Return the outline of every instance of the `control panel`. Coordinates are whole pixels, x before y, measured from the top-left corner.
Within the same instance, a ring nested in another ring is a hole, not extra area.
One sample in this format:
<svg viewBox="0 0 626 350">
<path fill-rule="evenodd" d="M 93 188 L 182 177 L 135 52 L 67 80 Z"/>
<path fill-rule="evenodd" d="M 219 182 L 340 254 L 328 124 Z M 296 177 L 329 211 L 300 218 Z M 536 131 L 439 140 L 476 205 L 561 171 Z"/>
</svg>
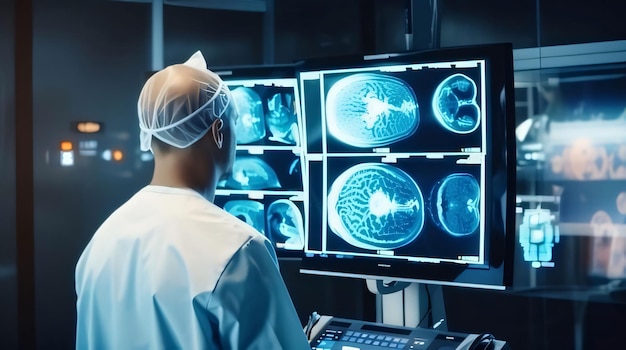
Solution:
<svg viewBox="0 0 626 350">
<path fill-rule="evenodd" d="M 415 350 L 433 350 L 437 349 L 456 350 L 467 349 L 479 335 L 440 331 L 433 329 L 404 327 L 325 316 L 324 316 L 313 329 L 310 339 L 311 350 L 369 350 L 392 349 Z M 502 349 L 509 349 L 505 342 L 493 338 L 487 349 L 497 350 Z M 476 347 L 480 349 L 484 347 Z"/>
</svg>

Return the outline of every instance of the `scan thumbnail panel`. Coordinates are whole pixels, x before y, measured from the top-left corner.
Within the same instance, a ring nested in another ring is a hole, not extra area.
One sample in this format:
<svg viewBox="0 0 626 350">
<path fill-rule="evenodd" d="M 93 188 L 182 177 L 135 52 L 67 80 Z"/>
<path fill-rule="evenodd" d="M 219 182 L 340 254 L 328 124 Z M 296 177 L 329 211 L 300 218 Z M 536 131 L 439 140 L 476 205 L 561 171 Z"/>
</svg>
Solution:
<svg viewBox="0 0 626 350">
<path fill-rule="evenodd" d="M 483 164 L 474 162 L 466 163 L 467 157 L 451 156 L 441 159 L 429 159 L 425 157 L 411 157 L 398 160 L 394 163 L 382 163 L 380 157 L 329 158 L 326 162 L 310 162 L 310 216 L 307 250 L 333 254 L 375 256 L 381 255 L 388 257 L 482 262 L 480 251 L 484 237 L 483 230 L 484 212 L 482 200 L 484 196 L 482 172 Z M 326 183 L 320 180 L 325 172 L 327 177 Z"/>
<path fill-rule="evenodd" d="M 251 190 L 257 191 L 284 192 L 292 192 L 294 193 L 303 191 L 303 170 L 304 164 L 302 155 L 295 153 L 291 150 L 266 150 L 260 153 L 252 153 L 246 150 L 238 150 L 235 159 L 231 175 L 218 183 L 218 190 L 217 194 L 225 194 L 221 192 L 235 193 L 240 192 L 246 193 Z"/>
<path fill-rule="evenodd" d="M 269 239 L 278 252 L 282 250 L 291 251 L 301 251 L 304 246 L 304 204 L 302 200 L 294 200 L 293 197 L 272 195 L 256 199 L 251 199 L 245 195 L 233 195 L 231 196 L 216 196 L 215 200 L 215 204 L 221 207 L 231 214 L 253 227 Z"/>
<path fill-rule="evenodd" d="M 238 145 L 252 145 L 299 146 L 301 142 L 301 123 L 298 111 L 299 102 L 295 87 L 295 79 L 282 79 L 284 80 L 260 81 L 237 81 L 227 82 L 231 91 L 232 99 L 239 113 L 239 119 L 235 129 Z"/>
<path fill-rule="evenodd" d="M 343 153 L 348 152 L 365 153 L 386 148 L 392 153 L 460 152 L 464 151 L 481 152 L 484 144 L 484 129 L 486 114 L 482 100 L 485 95 L 484 64 L 477 62 L 474 66 L 460 68 L 452 67 L 442 68 L 415 67 L 396 71 L 377 69 L 346 70 L 319 74 L 319 80 L 303 80 L 302 89 L 307 130 L 320 130 L 320 134 L 308 134 L 308 151 L 312 153 Z"/>
</svg>

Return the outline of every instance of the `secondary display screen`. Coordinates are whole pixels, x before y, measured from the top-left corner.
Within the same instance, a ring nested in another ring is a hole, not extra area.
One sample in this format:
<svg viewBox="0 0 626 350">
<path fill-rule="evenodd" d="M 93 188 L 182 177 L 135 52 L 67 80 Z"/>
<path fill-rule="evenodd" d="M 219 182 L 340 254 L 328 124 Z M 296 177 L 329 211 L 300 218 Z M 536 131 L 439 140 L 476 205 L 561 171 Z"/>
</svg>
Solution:
<svg viewBox="0 0 626 350">
<path fill-rule="evenodd" d="M 215 199 L 216 204 L 255 228 L 269 239 L 274 246 L 278 257 L 300 257 L 304 248 L 305 215 L 304 154 L 301 143 L 303 131 L 299 110 L 299 96 L 295 76 L 292 68 L 290 74 L 278 75 L 269 68 L 231 70 L 219 73 L 231 91 L 232 101 L 240 114 L 235 129 L 237 140 L 236 158 L 231 176 L 218 183 Z"/>
</svg>

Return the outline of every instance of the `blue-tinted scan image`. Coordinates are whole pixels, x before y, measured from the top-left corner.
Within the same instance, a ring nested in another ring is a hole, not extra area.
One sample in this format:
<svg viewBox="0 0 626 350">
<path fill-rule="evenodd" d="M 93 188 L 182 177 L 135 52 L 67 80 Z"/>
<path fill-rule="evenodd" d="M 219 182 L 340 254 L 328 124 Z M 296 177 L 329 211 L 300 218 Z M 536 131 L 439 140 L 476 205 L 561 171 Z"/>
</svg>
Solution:
<svg viewBox="0 0 626 350">
<path fill-rule="evenodd" d="M 436 225 L 443 231 L 453 236 L 459 237 L 474 233 L 478 229 L 480 222 L 480 188 L 478 182 L 472 175 L 465 173 L 457 173 L 447 176 L 436 183 L 431 192 L 430 199 L 430 206 L 429 210 L 432 218 Z"/>
<path fill-rule="evenodd" d="M 218 187 L 239 190 L 252 190 L 275 189 L 280 189 L 281 185 L 279 181 L 276 173 L 269 164 L 259 157 L 249 156 L 243 156 L 235 159 L 231 176 L 218 184 Z"/>
<path fill-rule="evenodd" d="M 417 100 L 412 87 L 402 80 L 392 76 L 370 73 L 358 73 L 339 79 L 329 90 L 326 99 L 326 117 L 329 133 L 341 141 L 354 147 L 369 148 L 386 146 L 410 137 L 417 130 L 420 120 L 419 110 Z"/>
<path fill-rule="evenodd" d="M 523 249 L 524 253 L 524 260 L 531 262 L 533 268 L 537 268 L 541 267 L 543 262 L 550 262 L 552 259 L 552 250 L 555 244 L 558 243 L 560 238 L 558 225 L 554 224 L 554 216 L 549 209 L 542 208 L 540 206 L 534 209 L 528 209 L 524 210 L 523 219 L 522 223 L 519 227 L 519 242 Z"/>
<path fill-rule="evenodd" d="M 301 250 L 304 246 L 304 227 L 302 214 L 298 208 L 292 201 L 281 199 L 271 203 L 268 208 L 267 212 L 268 232 L 268 238 L 279 248 L 283 248 L 289 250 Z"/>
<path fill-rule="evenodd" d="M 266 135 L 264 112 L 261 98 L 256 92 L 249 88 L 245 87 L 238 87 L 231 90 L 232 100 L 236 107 L 239 114 L 238 122 L 235 128 L 235 132 L 237 136 L 237 144 L 243 144 L 252 143 L 263 139 Z"/>
<path fill-rule="evenodd" d="M 470 78 L 463 74 L 457 73 L 443 80 L 438 86 L 434 94 L 432 104 L 434 113 L 441 126 L 450 131 L 459 134 L 465 134 L 470 133 L 476 130 L 480 123 L 480 110 L 476 100 L 477 92 L 477 88 L 475 82 Z"/>
<path fill-rule="evenodd" d="M 270 97 L 267 103 L 268 111 L 266 118 L 267 126 L 270 132 L 269 140 L 290 145 L 299 145 L 297 118 L 294 102 L 294 98 L 293 94 L 287 93 L 277 93 Z"/>
<path fill-rule="evenodd" d="M 345 171 L 333 182 L 328 195 L 328 225 L 333 232 L 348 243 L 359 248 L 376 250 L 395 249 L 411 243 L 421 232 L 424 224 L 423 197 L 419 186 L 407 173 L 400 169 L 387 164 L 375 163 L 363 163 L 354 166 Z"/>
<path fill-rule="evenodd" d="M 224 204 L 224 210 L 235 216 L 253 227 L 258 231 L 265 234 L 264 208 L 263 204 L 252 200 L 231 200 Z"/>
</svg>

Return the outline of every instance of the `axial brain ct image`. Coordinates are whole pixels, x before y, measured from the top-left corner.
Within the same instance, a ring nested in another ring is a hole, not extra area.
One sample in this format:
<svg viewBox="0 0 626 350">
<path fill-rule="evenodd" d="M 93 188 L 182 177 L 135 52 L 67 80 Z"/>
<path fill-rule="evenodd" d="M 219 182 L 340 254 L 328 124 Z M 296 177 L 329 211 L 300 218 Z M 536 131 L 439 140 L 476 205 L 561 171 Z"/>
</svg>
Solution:
<svg viewBox="0 0 626 350">
<path fill-rule="evenodd" d="M 462 74 L 454 74 L 443 80 L 438 86 L 434 94 L 432 104 L 434 113 L 441 126 L 450 131 L 459 134 L 465 134 L 470 133 L 476 130 L 480 123 L 480 110 L 476 101 L 477 89 L 475 82 L 470 78 Z"/>
<path fill-rule="evenodd" d="M 252 156 L 245 156 L 243 157 L 237 157 L 233 165 L 232 175 L 227 179 L 219 184 L 219 187 L 240 190 L 251 190 L 274 189 L 282 188 L 276 173 L 269 164 L 260 158 Z"/>
<path fill-rule="evenodd" d="M 239 114 L 238 122 L 235 128 L 235 132 L 237 136 L 237 144 L 243 144 L 252 143 L 263 139 L 266 135 L 263 107 L 261 98 L 256 92 L 249 88 L 245 87 L 236 87 L 231 92 L 232 98 Z"/>
<path fill-rule="evenodd" d="M 348 243 L 356 247 L 375 250 L 394 249 L 404 246 L 412 242 L 421 233 L 424 223 L 424 213 L 423 209 L 424 201 L 421 191 L 416 182 L 404 171 L 388 164 L 372 163 L 363 163 L 354 166 L 345 171 L 333 182 L 328 195 L 328 225 L 334 233 Z"/>
<path fill-rule="evenodd" d="M 369 73 L 358 73 L 340 79 L 329 89 L 326 99 L 326 116 L 329 133 L 341 141 L 351 146 L 364 148 L 385 146 L 408 138 L 417 130 L 420 120 L 419 109 L 416 97 L 412 87 L 402 80 L 388 75 Z"/>
<path fill-rule="evenodd" d="M 457 173 L 449 175 L 440 181 L 433 187 L 430 198 L 430 213 L 433 220 L 439 228 L 453 236 L 464 236 L 474 233 L 480 224 L 480 188 L 478 182 L 472 175 L 465 173 Z"/>
<path fill-rule="evenodd" d="M 285 249 L 294 250 L 299 250 L 304 248 L 304 228 L 302 214 L 296 205 L 292 201 L 282 199 L 273 202 L 268 208 L 267 214 L 268 230 L 268 238 L 273 242 L 280 245 L 283 244 Z"/>
<path fill-rule="evenodd" d="M 266 122 L 271 135 L 268 139 L 290 145 L 299 145 L 297 122 L 297 118 L 294 103 L 294 99 L 292 94 L 284 93 L 275 93 L 268 101 L 268 112 L 266 116 Z"/>
<path fill-rule="evenodd" d="M 233 200 L 228 202 L 224 206 L 224 210 L 235 216 L 253 227 L 258 231 L 265 234 L 264 208 L 263 204 L 252 200 Z"/>
</svg>

